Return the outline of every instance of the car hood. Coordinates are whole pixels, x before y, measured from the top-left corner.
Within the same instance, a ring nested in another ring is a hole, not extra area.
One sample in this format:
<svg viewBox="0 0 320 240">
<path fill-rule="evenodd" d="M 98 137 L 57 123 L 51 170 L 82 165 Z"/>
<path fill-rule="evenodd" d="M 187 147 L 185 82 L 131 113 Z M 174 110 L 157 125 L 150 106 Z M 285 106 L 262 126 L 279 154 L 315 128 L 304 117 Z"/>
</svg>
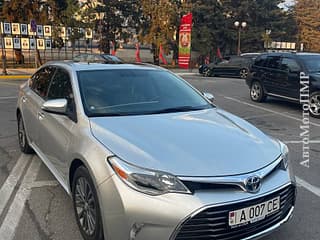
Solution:
<svg viewBox="0 0 320 240">
<path fill-rule="evenodd" d="M 90 118 L 91 129 L 93 136 L 108 149 L 120 158 L 132 164 L 149 169 L 161 170 L 179 176 L 221 176 L 242 174 L 258 170 L 274 161 L 280 154 L 280 147 L 279 142 L 271 138 L 244 120 L 222 110 L 216 109 L 207 109 L 198 111 L 163 114 L 131 116 Z"/>
</svg>

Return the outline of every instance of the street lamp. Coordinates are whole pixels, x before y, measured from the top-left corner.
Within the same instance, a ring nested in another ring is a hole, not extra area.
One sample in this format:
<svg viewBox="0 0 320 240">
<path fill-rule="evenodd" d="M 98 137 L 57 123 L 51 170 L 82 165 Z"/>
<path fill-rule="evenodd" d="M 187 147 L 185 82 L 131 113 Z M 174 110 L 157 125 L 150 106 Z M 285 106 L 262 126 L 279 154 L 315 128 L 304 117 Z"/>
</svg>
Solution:
<svg viewBox="0 0 320 240">
<path fill-rule="evenodd" d="M 241 25 L 239 21 L 235 21 L 234 24 L 234 25 L 238 30 L 238 43 L 237 52 L 238 56 L 240 56 L 241 50 L 241 28 L 245 29 L 244 28 L 248 25 L 247 24 L 246 22 L 241 22 Z"/>
</svg>

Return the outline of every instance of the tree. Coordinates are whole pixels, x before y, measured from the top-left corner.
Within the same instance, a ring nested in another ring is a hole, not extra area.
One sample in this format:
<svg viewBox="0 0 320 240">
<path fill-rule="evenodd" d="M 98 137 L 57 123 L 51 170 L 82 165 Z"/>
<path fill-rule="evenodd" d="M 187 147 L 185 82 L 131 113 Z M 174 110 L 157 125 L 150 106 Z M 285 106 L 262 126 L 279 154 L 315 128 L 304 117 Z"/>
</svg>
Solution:
<svg viewBox="0 0 320 240">
<path fill-rule="evenodd" d="M 180 23 L 180 18 L 183 13 L 185 5 L 181 1 L 169 0 L 162 0 L 158 1 L 152 0 L 141 0 L 141 10 L 142 16 L 140 22 L 140 28 L 139 39 L 144 42 L 152 45 L 152 52 L 154 56 L 154 63 L 159 65 L 159 48 L 161 44 L 165 52 L 168 53 L 169 49 L 172 48 L 177 52 L 177 42 L 179 38 L 178 31 Z M 176 40 L 173 38 L 176 37 Z"/>
<path fill-rule="evenodd" d="M 317 0 L 298 0 L 295 7 L 297 22 L 298 22 L 299 36 L 299 41 L 304 44 L 306 50 L 320 52 L 320 41 L 319 43 L 320 35 L 320 25 L 319 21 L 320 15 L 320 2 Z"/>
<path fill-rule="evenodd" d="M 139 0 L 133 0 L 129 1 L 125 0 L 100 0 L 98 5 L 96 6 L 95 10 L 97 14 L 102 16 L 102 18 L 96 18 L 96 29 L 98 29 L 101 34 L 101 37 L 99 45 L 100 50 L 106 53 L 110 54 L 110 42 L 115 43 L 117 39 L 122 39 L 126 40 L 130 36 L 132 36 L 133 32 L 131 29 L 134 29 L 138 20 L 137 12 L 139 11 Z"/>
<path fill-rule="evenodd" d="M 221 48 L 224 54 L 235 54 L 237 47 L 237 34 L 238 30 L 234 25 L 234 21 L 246 22 L 247 26 L 241 30 L 241 50 L 244 52 L 255 51 L 259 51 L 263 50 L 264 33 L 266 29 L 270 29 L 271 33 L 270 38 L 277 41 L 291 41 L 295 39 L 295 25 L 291 12 L 282 10 L 279 5 L 283 0 L 223 0 L 217 0 L 213 1 L 207 0 L 191 0 L 194 18 L 192 49 L 200 51 L 201 54 L 214 53 L 217 47 Z"/>
</svg>

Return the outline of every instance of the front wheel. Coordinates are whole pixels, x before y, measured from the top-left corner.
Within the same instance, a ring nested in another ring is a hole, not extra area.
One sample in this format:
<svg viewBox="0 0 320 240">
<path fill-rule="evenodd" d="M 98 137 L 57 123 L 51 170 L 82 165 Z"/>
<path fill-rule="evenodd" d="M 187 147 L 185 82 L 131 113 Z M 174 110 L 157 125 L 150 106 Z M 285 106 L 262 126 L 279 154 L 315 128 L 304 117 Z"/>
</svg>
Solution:
<svg viewBox="0 0 320 240">
<path fill-rule="evenodd" d="M 241 69 L 239 73 L 241 79 L 246 79 L 248 75 L 248 70 L 244 68 L 245 69 Z"/>
<path fill-rule="evenodd" d="M 310 115 L 316 118 L 320 118 L 320 92 L 315 92 L 311 94 L 309 101 L 309 109 Z"/>
<path fill-rule="evenodd" d="M 207 69 L 204 69 L 203 75 L 206 77 L 210 77 L 211 75 L 211 69 L 209 68 L 205 68 Z"/>
<path fill-rule="evenodd" d="M 82 235 L 85 240 L 104 240 L 100 209 L 97 195 L 93 181 L 88 171 L 85 167 L 81 166 L 76 170 L 72 183 L 72 188 L 73 204 L 77 223 L 79 228 Z"/>
<path fill-rule="evenodd" d="M 262 102 L 266 99 L 266 95 L 262 86 L 260 82 L 256 81 L 252 83 L 250 90 L 250 96 L 253 101 L 258 102 Z"/>
<path fill-rule="evenodd" d="M 21 115 L 22 114 L 18 114 L 17 118 L 18 124 L 18 138 L 19 146 L 21 151 L 26 154 L 30 154 L 34 152 L 32 148 L 29 144 L 26 132 L 24 125 L 23 119 Z"/>
</svg>

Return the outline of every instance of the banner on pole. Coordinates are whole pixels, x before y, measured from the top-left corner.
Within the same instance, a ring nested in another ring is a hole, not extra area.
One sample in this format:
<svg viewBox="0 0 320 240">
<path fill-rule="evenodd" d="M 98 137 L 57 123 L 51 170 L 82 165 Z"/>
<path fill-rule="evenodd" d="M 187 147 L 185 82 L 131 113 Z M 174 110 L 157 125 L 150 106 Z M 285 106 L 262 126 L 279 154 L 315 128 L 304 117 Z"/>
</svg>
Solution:
<svg viewBox="0 0 320 240">
<path fill-rule="evenodd" d="M 191 42 L 192 22 L 192 13 L 190 13 L 183 16 L 182 15 L 181 22 L 179 32 L 179 52 L 178 63 L 180 68 L 184 68 L 188 69 L 189 68 L 191 53 Z"/>
</svg>

